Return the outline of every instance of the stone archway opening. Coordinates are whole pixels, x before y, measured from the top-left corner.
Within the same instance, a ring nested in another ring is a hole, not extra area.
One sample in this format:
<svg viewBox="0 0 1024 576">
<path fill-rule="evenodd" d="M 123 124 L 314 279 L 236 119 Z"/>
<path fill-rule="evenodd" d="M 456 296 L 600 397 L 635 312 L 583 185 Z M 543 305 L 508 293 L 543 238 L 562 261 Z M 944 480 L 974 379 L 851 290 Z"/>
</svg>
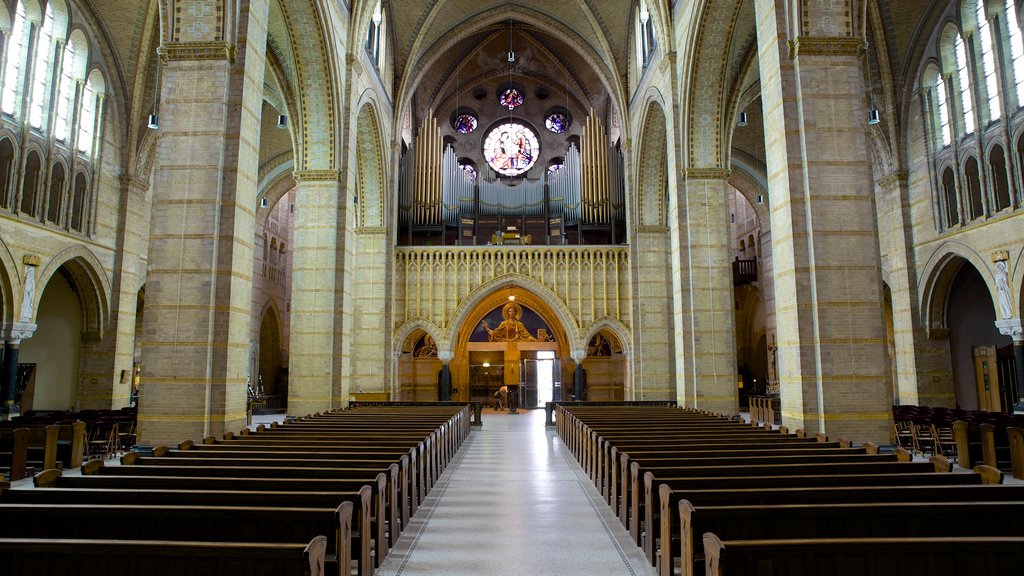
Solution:
<svg viewBox="0 0 1024 576">
<path fill-rule="evenodd" d="M 413 402 L 434 401 L 439 400 L 438 377 L 443 365 L 438 356 L 437 340 L 434 336 L 425 330 L 419 328 L 412 331 L 404 340 L 398 361 L 398 387 L 396 400 Z"/>
<path fill-rule="evenodd" d="M 23 390 L 19 390 L 20 406 L 23 413 L 29 410 L 75 410 L 78 404 L 79 365 L 85 319 L 80 291 L 67 267 L 62 265 L 48 280 L 40 296 L 36 320 L 37 329 L 32 337 L 22 342 L 19 359 L 20 365 L 34 365 L 34 369 Z"/>
<path fill-rule="evenodd" d="M 495 405 L 495 394 L 503 385 L 518 394 L 518 406 L 524 409 L 543 407 L 547 401 L 568 399 L 571 392 L 572 372 L 575 367 L 570 358 L 572 345 L 554 311 L 540 298 L 523 288 L 512 286 L 495 291 L 481 300 L 467 316 L 459 331 L 450 368 L 452 375 L 452 400 L 479 401 L 489 405 Z"/>
<path fill-rule="evenodd" d="M 612 331 L 603 328 L 595 333 L 587 343 L 586 356 L 582 362 L 585 373 L 585 400 L 590 401 L 624 401 L 627 364 L 622 344 L 619 339 Z"/>
</svg>

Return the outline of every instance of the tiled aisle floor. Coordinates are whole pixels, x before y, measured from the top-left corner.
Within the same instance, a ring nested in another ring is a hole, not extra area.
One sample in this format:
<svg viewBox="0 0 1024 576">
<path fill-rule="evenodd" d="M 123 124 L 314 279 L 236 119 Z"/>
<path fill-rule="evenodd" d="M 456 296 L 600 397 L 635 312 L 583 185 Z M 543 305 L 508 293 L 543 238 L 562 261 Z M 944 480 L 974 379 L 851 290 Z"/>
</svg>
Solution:
<svg viewBox="0 0 1024 576">
<path fill-rule="evenodd" d="M 379 571 L 380 576 L 490 575 L 499 576 L 621 575 L 648 576 L 655 574 L 638 549 L 630 541 L 628 535 L 551 428 L 545 430 L 543 409 L 512 415 L 487 410 L 483 417 L 484 428 L 475 430 L 433 490 Z"/>
</svg>

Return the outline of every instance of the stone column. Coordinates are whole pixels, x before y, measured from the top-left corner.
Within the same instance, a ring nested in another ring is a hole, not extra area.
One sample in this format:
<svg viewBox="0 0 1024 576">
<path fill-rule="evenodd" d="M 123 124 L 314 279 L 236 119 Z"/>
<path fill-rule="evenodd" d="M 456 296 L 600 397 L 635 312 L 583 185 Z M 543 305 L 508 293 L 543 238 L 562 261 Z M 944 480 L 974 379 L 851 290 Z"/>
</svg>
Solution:
<svg viewBox="0 0 1024 576">
<path fill-rule="evenodd" d="M 706 169 L 688 168 L 678 216 L 685 221 L 684 249 L 680 251 L 683 267 L 688 268 L 688 284 L 682 287 L 689 295 L 689 312 L 684 314 L 685 338 L 681 343 L 683 354 L 691 357 L 692 372 L 687 374 L 678 398 L 680 405 L 727 414 L 738 412 L 738 396 L 733 277 L 732 273 L 728 191 L 728 171 L 715 168 Z"/>
<path fill-rule="evenodd" d="M 1024 324 L 1020 318 L 1012 319 L 999 320 L 995 323 L 997 328 L 1001 334 L 1012 338 L 1015 361 L 1015 367 L 1018 386 L 1018 403 L 1013 407 L 1015 412 L 1020 412 L 1024 411 Z"/>
<path fill-rule="evenodd" d="M 119 226 L 112 289 L 112 298 L 110 320 L 101 340 L 91 344 L 84 340 L 77 405 L 81 409 L 115 409 L 129 405 L 136 336 L 136 327 L 138 291 L 146 277 L 145 262 L 150 226 L 150 204 L 146 199 L 149 183 L 134 177 L 126 175 L 121 177 Z M 122 382 L 122 370 L 129 377 Z"/>
<path fill-rule="evenodd" d="M 0 365 L 0 419 L 9 420 L 16 397 L 16 388 L 20 343 L 24 340 L 30 338 L 36 329 L 36 325 L 24 322 L 4 324 L 0 332 L 0 336 L 4 341 L 3 359 Z"/>
<path fill-rule="evenodd" d="M 911 230 L 909 192 L 906 173 L 896 172 L 878 180 L 882 195 L 877 204 L 881 251 L 888 259 L 890 288 L 892 299 L 896 362 L 896 372 L 893 377 L 896 398 L 901 405 L 955 406 L 955 396 L 948 357 L 948 344 L 944 347 L 934 340 L 929 340 L 922 325 Z"/>
<path fill-rule="evenodd" d="M 149 260 L 150 269 L 142 355 L 143 382 L 140 394 L 139 444 L 169 444 L 240 429 L 246 422 L 246 370 L 251 318 L 253 247 L 268 9 L 268 0 L 248 0 L 239 11 L 237 52 L 230 34 L 234 33 L 234 15 L 229 19 L 202 3 L 175 13 L 175 27 L 160 49 L 164 61 L 161 100 L 161 139 L 157 150 Z"/>
<path fill-rule="evenodd" d="M 809 4 L 788 22 L 784 0 L 755 0 L 769 180 L 780 377 L 783 424 L 791 429 L 803 428 L 809 433 L 825 432 L 831 437 L 846 436 L 858 442 L 890 442 L 892 390 L 886 377 L 885 342 L 878 240 L 867 137 L 867 107 L 862 66 L 863 40 L 854 36 L 853 15 L 857 13 L 849 0 Z"/>
<path fill-rule="evenodd" d="M 341 376 L 335 368 L 335 348 L 340 337 L 336 332 L 336 283 L 341 277 L 337 270 L 339 257 L 338 234 L 340 196 L 339 173 L 335 171 L 301 171 L 295 173 L 296 187 L 295 218 L 293 234 L 292 298 L 290 327 L 288 413 L 300 416 L 332 408 L 333 382 Z"/>
<path fill-rule="evenodd" d="M 631 248 L 633 271 L 635 317 L 632 346 L 637 352 L 636 358 L 641 358 L 632 375 L 634 389 L 640 389 L 644 399 L 676 399 L 674 358 L 678 343 L 673 328 L 673 294 L 672 277 L 665 273 L 672 260 L 672 248 L 669 228 L 665 226 L 644 225 L 635 227 Z"/>
<path fill-rule="evenodd" d="M 573 379 L 574 389 L 574 399 L 578 402 L 586 401 L 586 374 L 582 364 L 583 361 L 586 357 L 586 350 L 572 350 L 571 356 L 575 364 Z"/>
<path fill-rule="evenodd" d="M 450 368 L 450 363 L 454 355 L 446 352 L 443 356 L 440 352 L 438 356 L 442 363 L 440 375 L 440 388 L 439 401 L 443 401 L 447 402 L 452 400 L 452 378 Z"/>
</svg>

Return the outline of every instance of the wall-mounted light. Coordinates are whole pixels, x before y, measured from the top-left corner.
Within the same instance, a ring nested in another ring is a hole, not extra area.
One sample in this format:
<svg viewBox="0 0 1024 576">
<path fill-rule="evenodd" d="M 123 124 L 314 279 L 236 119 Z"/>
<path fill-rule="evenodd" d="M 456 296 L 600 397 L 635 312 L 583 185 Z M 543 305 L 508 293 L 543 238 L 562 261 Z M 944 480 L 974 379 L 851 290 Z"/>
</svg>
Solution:
<svg viewBox="0 0 1024 576">
<path fill-rule="evenodd" d="M 737 127 L 744 127 L 748 125 L 748 118 L 746 112 L 740 111 L 737 122 Z"/>
<path fill-rule="evenodd" d="M 483 368 L 488 368 L 490 367 L 490 363 L 488 362 L 484 362 L 482 365 Z"/>
<path fill-rule="evenodd" d="M 515 295 L 511 295 L 508 297 L 509 301 L 515 301 L 516 297 Z"/>
<path fill-rule="evenodd" d="M 764 203 L 764 198 L 763 194 L 758 194 L 756 197 L 755 201 L 757 205 L 763 205 Z"/>
<path fill-rule="evenodd" d="M 265 196 L 261 198 L 260 203 L 260 207 L 263 208 L 267 208 L 268 206 L 268 201 L 266 197 Z"/>
<path fill-rule="evenodd" d="M 155 130 L 159 129 L 159 114 L 150 114 L 148 117 L 148 123 L 147 125 L 149 129 Z"/>
<path fill-rule="evenodd" d="M 280 114 L 282 115 L 278 115 L 277 126 L 279 129 L 283 129 L 287 127 L 287 120 L 288 120 L 286 115 Z"/>
<path fill-rule="evenodd" d="M 876 108 L 872 108 L 869 110 L 868 121 L 868 125 L 876 125 L 880 123 L 880 111 Z"/>
</svg>

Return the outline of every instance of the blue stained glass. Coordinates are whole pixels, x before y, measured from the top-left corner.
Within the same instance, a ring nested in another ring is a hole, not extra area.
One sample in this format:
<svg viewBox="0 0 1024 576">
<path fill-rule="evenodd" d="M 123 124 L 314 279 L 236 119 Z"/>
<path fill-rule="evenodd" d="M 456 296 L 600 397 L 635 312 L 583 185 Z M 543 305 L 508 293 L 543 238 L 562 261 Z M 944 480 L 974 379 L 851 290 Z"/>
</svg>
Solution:
<svg viewBox="0 0 1024 576">
<path fill-rule="evenodd" d="M 477 171 L 475 167 L 470 164 L 462 164 L 459 166 L 464 173 L 464 176 L 467 181 L 475 181 L 477 177 Z"/>
<path fill-rule="evenodd" d="M 569 125 L 568 117 L 562 113 L 553 113 L 548 116 L 545 121 L 545 124 L 548 130 L 554 133 L 559 134 L 566 132 Z"/>
<path fill-rule="evenodd" d="M 478 121 L 476 117 L 470 114 L 461 114 L 456 117 L 453 123 L 453 128 L 458 132 L 464 134 L 468 134 L 474 131 L 478 126 Z"/>
<path fill-rule="evenodd" d="M 518 90 L 514 88 L 509 88 L 503 92 L 499 98 L 499 102 L 501 105 L 509 110 L 513 110 L 524 103 L 525 99 L 522 93 Z"/>
<path fill-rule="evenodd" d="M 564 164 L 558 163 L 554 164 L 553 164 L 548 167 L 548 172 L 549 174 L 553 174 L 561 170 L 564 166 Z"/>
</svg>

